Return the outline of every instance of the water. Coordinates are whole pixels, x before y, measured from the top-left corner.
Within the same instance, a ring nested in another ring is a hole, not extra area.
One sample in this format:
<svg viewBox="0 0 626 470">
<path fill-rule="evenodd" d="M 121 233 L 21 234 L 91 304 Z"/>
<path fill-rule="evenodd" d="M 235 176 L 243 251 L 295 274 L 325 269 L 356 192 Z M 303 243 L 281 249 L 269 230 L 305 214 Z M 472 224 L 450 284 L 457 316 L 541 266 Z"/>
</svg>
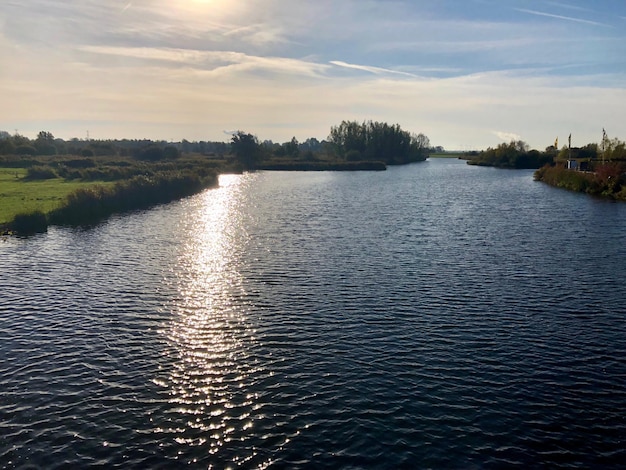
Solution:
<svg viewBox="0 0 626 470">
<path fill-rule="evenodd" d="M 221 177 L 221 188 L 150 210 L 116 217 L 89 229 L 54 228 L 34 238 L 0 240 L 0 467 L 5 468 L 58 468 L 95 466 L 131 468 L 491 468 L 518 466 L 626 468 L 626 331 L 625 312 L 626 206 L 555 189 L 532 180 L 532 172 L 471 167 L 457 160 L 434 160 L 378 173 L 261 173 Z"/>
</svg>

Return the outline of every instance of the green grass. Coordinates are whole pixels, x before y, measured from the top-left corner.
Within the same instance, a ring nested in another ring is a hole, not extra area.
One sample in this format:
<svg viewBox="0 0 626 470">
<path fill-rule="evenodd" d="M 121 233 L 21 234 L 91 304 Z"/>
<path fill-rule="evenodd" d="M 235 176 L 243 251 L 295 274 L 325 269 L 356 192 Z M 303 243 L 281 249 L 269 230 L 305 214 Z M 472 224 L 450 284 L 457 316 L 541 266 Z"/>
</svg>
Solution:
<svg viewBox="0 0 626 470">
<path fill-rule="evenodd" d="M 40 211 L 46 214 L 61 206 L 67 195 L 80 188 L 92 186 L 95 182 L 71 181 L 66 181 L 60 177 L 48 180 L 31 181 L 25 180 L 27 170 L 23 168 L 0 168 L 0 225 L 11 222 L 17 214 Z M 109 182 L 97 184 L 108 186 L 115 183 Z"/>
</svg>

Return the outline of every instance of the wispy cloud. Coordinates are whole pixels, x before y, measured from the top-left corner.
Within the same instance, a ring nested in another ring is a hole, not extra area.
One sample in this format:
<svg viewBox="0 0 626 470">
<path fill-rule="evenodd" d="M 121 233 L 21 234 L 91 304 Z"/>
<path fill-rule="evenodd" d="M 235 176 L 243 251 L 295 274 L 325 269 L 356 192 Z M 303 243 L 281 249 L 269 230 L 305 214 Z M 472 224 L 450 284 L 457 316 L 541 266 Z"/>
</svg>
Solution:
<svg viewBox="0 0 626 470">
<path fill-rule="evenodd" d="M 491 132 L 495 135 L 500 139 L 505 142 L 518 141 L 522 139 L 520 135 L 515 133 L 510 132 L 496 131 Z"/>
<path fill-rule="evenodd" d="M 417 78 L 417 76 L 411 73 L 383 68 L 379 67 L 362 65 L 352 64 L 341 61 L 330 61 L 330 63 L 336 66 L 346 68 L 364 71 L 374 74 L 391 74 L 409 77 Z"/>
<path fill-rule="evenodd" d="M 533 15 L 546 17 L 563 20 L 580 23 L 606 27 L 611 27 L 611 25 L 594 21 L 578 18 L 560 15 L 554 14 L 533 10 L 516 8 L 515 10 L 521 12 Z"/>
<path fill-rule="evenodd" d="M 208 51 L 168 48 L 148 48 L 126 47 L 96 46 L 84 46 L 77 49 L 85 52 L 134 59 L 181 64 L 202 71 L 207 71 L 217 73 L 222 73 L 228 70 L 251 71 L 257 70 L 311 76 L 319 76 L 325 71 L 329 69 L 327 65 L 295 59 L 279 57 L 268 57 L 254 56 L 239 52 L 227 51 Z"/>
<path fill-rule="evenodd" d="M 587 8 L 576 5 L 572 5 L 571 3 L 566 3 L 554 1 L 548 1 L 544 4 L 554 6 L 560 8 L 579 11 L 591 12 L 594 10 Z"/>
<path fill-rule="evenodd" d="M 254 24 L 234 28 L 223 32 L 223 37 L 237 37 L 243 40 L 256 45 L 262 44 L 266 45 L 277 44 L 294 43 L 286 37 L 282 29 L 266 24 Z"/>
</svg>

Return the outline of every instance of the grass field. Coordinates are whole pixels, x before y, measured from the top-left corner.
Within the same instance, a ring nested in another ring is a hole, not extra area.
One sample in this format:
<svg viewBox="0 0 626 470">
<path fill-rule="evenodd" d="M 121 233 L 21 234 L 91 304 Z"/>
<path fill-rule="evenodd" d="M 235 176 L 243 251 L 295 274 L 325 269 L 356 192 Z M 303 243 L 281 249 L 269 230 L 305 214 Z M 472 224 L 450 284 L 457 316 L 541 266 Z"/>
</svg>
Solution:
<svg viewBox="0 0 626 470">
<path fill-rule="evenodd" d="M 47 213 L 59 207 L 67 195 L 79 188 L 86 187 L 97 184 L 93 182 L 75 181 L 67 181 L 61 178 L 31 181 L 25 180 L 26 169 L 20 168 L 0 168 L 0 224 L 10 223 L 17 214 L 32 212 L 38 210 Z M 115 183 L 97 183 L 108 186 Z"/>
</svg>

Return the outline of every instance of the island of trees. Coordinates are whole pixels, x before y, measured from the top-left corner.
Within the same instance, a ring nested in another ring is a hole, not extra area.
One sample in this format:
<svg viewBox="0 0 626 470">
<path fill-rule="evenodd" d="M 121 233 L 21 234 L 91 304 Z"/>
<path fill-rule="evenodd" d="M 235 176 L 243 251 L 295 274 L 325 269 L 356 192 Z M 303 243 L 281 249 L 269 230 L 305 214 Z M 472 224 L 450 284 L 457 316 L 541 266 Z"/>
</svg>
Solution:
<svg viewBox="0 0 626 470">
<path fill-rule="evenodd" d="M 525 142 L 520 140 L 507 143 L 503 143 L 494 148 L 490 148 L 480 152 L 471 152 L 465 153 L 460 157 L 467 160 L 468 165 L 491 166 L 500 168 L 519 169 L 536 169 L 552 162 L 557 154 L 557 150 L 553 146 L 549 147 L 543 152 L 536 150 L 531 150 Z"/>
<path fill-rule="evenodd" d="M 234 133 L 230 142 L 187 141 L 175 142 L 144 140 L 83 140 L 75 138 L 68 141 L 54 137 L 50 132 L 43 131 L 33 140 L 21 135 L 0 131 L 0 220 L 0 233 L 25 233 L 43 231 L 50 225 L 82 225 L 96 222 L 114 213 L 147 207 L 189 195 L 218 184 L 218 174 L 255 170 L 384 170 L 388 166 L 424 161 L 429 155 L 429 140 L 424 134 L 412 134 L 395 125 L 370 121 L 362 122 L 345 121 L 331 128 L 328 138 L 322 142 L 312 137 L 301 143 L 294 138 L 281 144 L 270 141 L 261 141 L 254 135 L 241 131 Z"/>
</svg>

